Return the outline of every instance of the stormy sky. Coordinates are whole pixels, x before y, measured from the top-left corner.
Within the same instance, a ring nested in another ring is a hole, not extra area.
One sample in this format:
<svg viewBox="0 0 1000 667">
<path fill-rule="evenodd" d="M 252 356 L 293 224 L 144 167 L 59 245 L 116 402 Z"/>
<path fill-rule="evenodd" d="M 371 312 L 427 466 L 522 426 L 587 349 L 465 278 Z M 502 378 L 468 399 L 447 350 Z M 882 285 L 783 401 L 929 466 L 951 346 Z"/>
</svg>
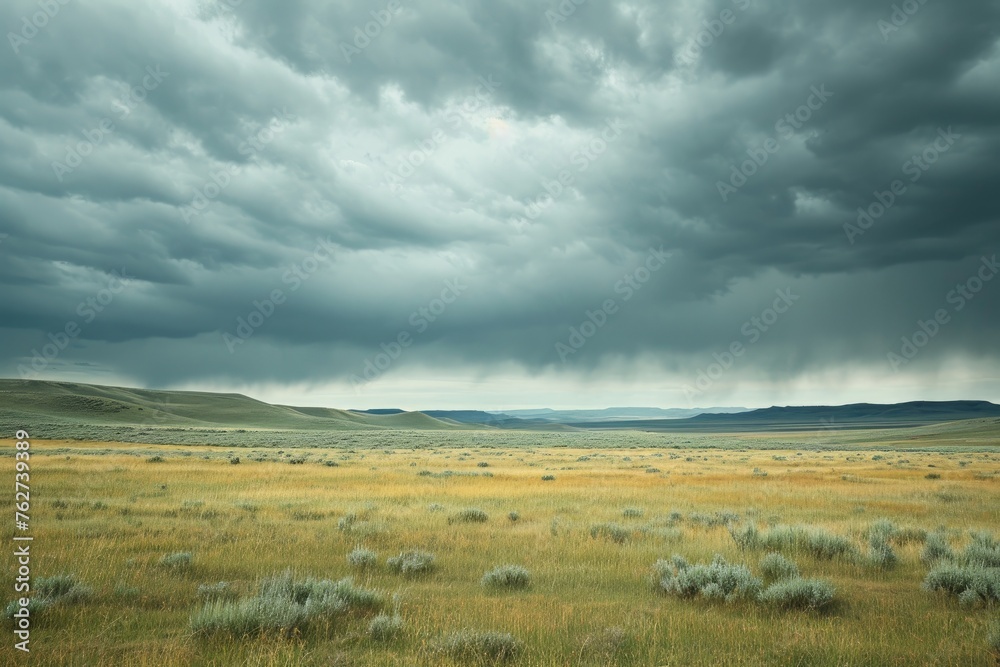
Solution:
<svg viewBox="0 0 1000 667">
<path fill-rule="evenodd" d="M 517 1 L 11 0 L 0 12 L 0 375 L 151 387 L 239 391 L 274 402 L 345 407 L 459 408 L 765 405 L 972 398 L 1000 401 L 1000 283 L 995 255 L 1000 251 L 1000 4 L 992 0 L 849 0 Z"/>
</svg>

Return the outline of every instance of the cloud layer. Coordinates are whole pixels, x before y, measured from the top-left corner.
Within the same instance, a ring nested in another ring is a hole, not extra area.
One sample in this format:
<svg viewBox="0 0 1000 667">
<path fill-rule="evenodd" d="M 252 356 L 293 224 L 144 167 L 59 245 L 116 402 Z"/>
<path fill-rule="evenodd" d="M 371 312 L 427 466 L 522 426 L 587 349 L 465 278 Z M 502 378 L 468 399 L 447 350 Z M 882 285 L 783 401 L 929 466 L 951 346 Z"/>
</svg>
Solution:
<svg viewBox="0 0 1000 667">
<path fill-rule="evenodd" d="M 636 2 L 329 2 L 17 0 L 0 8 L 7 43 L 0 50 L 0 206 L 1 372 L 6 375 L 150 385 L 253 389 L 271 398 L 354 406 L 606 405 L 623 401 L 668 406 L 924 397 L 1000 398 L 1000 286 L 990 261 L 1000 249 L 1000 205 L 994 194 L 1000 138 L 1000 4 L 986 0 L 899 3 L 738 0 Z M 778 313 L 776 289 L 796 296 Z M 669 257 L 650 267 L 652 251 Z"/>
</svg>

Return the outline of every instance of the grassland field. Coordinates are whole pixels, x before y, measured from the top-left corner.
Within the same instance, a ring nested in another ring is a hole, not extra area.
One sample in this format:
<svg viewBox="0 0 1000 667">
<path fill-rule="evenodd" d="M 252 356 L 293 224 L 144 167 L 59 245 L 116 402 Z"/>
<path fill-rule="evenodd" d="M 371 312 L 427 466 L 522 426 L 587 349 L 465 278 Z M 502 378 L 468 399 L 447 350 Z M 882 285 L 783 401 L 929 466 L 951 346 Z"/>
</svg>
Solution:
<svg viewBox="0 0 1000 667">
<path fill-rule="evenodd" d="M 459 630 L 509 632 L 520 648 L 510 664 L 525 666 L 619 665 L 995 665 L 986 637 L 997 621 L 996 604 L 962 606 L 955 597 L 921 588 L 930 566 L 920 560 L 926 533 L 939 531 L 957 552 L 970 541 L 970 531 L 996 531 L 1000 523 L 1000 452 L 980 441 L 919 441 L 892 433 L 707 435 L 558 433 L 373 432 L 341 435 L 336 446 L 297 448 L 143 444 L 70 440 L 32 440 L 33 577 L 71 574 L 88 593 L 38 613 L 28 659 L 3 646 L 2 664 L 161 666 L 186 665 L 431 665 L 470 664 L 450 657 L 441 640 Z M 822 529 L 848 539 L 858 549 L 855 557 L 827 559 L 789 551 L 804 577 L 828 580 L 836 589 L 834 602 L 820 610 L 781 610 L 750 600 L 725 601 L 667 595 L 654 586 L 653 563 L 677 553 L 692 563 L 710 561 L 716 554 L 757 571 L 765 550 L 739 547 L 729 532 L 752 524 L 765 531 L 781 525 Z M 370 628 L 375 609 L 350 610 L 300 630 L 244 635 L 196 632 L 191 619 L 206 603 L 198 587 L 227 581 L 227 595 L 251 599 L 261 580 L 291 569 L 297 577 L 342 580 L 381 593 L 383 611 L 402 620 L 398 634 L 378 640 Z M 910 538 L 892 542 L 896 566 L 875 568 L 867 558 L 870 528 L 884 518 Z M 500 565 L 520 565 L 530 573 L 530 586 L 515 591 L 484 588 L 483 573 Z M 411 548 L 434 554 L 434 570 L 411 577 L 389 570 L 385 560 Z M 346 557 L 359 546 L 378 554 L 374 566 L 354 568 Z M 1 442 L 12 478 L 14 441 Z M 460 520 L 467 509 L 483 510 L 486 520 Z"/>
</svg>

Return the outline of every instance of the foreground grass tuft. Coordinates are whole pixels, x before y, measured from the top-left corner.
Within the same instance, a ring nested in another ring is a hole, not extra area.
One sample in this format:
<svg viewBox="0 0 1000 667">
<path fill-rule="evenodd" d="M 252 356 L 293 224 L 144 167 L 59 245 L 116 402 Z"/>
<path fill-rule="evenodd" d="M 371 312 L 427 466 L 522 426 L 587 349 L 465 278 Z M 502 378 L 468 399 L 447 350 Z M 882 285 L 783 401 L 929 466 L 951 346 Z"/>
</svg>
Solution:
<svg viewBox="0 0 1000 667">
<path fill-rule="evenodd" d="M 821 580 L 797 578 L 791 579 L 774 583 L 760 594 L 759 599 L 763 604 L 780 609 L 817 610 L 824 608 L 834 600 L 835 590 L 832 584 Z"/>
<path fill-rule="evenodd" d="M 742 599 L 755 599 L 762 589 L 764 583 L 758 578 L 754 577 L 749 569 L 745 565 L 730 564 L 720 555 L 716 554 L 711 563 L 690 565 L 681 557 L 675 556 L 670 560 L 659 560 L 654 566 L 657 586 L 664 593 L 684 598 L 702 597 L 708 599 L 721 599 L 729 602 Z"/>
<path fill-rule="evenodd" d="M 413 576 L 432 572 L 436 567 L 435 557 L 433 553 L 417 550 L 402 551 L 399 555 L 387 559 L 386 564 L 389 570 L 407 576 Z"/>
<path fill-rule="evenodd" d="M 495 568 L 485 573 L 481 580 L 481 585 L 486 588 L 495 589 L 520 590 L 526 589 L 530 586 L 531 578 L 530 573 L 525 567 L 514 565 L 503 565 Z"/>
<path fill-rule="evenodd" d="M 383 597 L 376 592 L 356 587 L 349 578 L 337 581 L 310 578 L 296 579 L 290 570 L 282 574 L 262 581 L 255 596 L 234 601 L 214 600 L 207 603 L 191 616 L 190 626 L 195 635 L 227 634 L 236 637 L 250 637 L 275 633 L 288 637 L 305 632 L 311 623 L 332 619 L 336 616 L 353 610 L 368 611 L 382 607 Z"/>
<path fill-rule="evenodd" d="M 523 643 L 507 633 L 476 631 L 465 629 L 444 636 L 434 643 L 433 647 L 436 652 L 444 655 L 461 664 L 493 665 L 513 661 L 523 653 Z"/>
</svg>

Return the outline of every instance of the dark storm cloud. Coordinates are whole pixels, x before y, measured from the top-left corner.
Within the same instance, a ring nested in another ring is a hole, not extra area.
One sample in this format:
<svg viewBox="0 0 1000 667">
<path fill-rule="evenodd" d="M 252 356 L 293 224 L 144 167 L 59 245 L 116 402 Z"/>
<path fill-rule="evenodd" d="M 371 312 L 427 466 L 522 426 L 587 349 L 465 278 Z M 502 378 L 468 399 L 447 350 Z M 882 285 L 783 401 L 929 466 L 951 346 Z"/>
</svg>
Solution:
<svg viewBox="0 0 1000 667">
<path fill-rule="evenodd" d="M 767 308 L 778 289 L 793 289 L 800 299 L 740 362 L 775 384 L 837 365 L 881 367 L 899 342 L 1000 248 L 995 159 L 1000 153 L 1000 5 L 984 0 L 903 2 L 910 14 L 878 2 L 769 2 L 754 0 L 665 3 L 397 2 L 261 2 L 100 3 L 70 0 L 32 32 L 38 3 L 17 1 L 0 8 L 0 25 L 9 33 L 0 52 L 0 233 L 4 373 L 15 376 L 54 335 L 75 322 L 81 331 L 38 375 L 100 370 L 148 384 L 343 381 L 403 331 L 415 340 L 391 371 L 422 365 L 481 377 L 511 365 L 529 373 L 613 375 L 638 365 L 687 379 L 738 339 L 744 323 Z M 983 288 L 914 363 L 937 367 L 958 356 L 995 366 L 999 281 Z M 564 364 L 555 347 L 609 298 L 620 307 Z M 410 316 L 432 306 L 448 279 L 469 287 L 420 332 Z M 622 283 L 660 246 L 671 258 L 626 298 Z M 284 297 L 235 347 L 224 342 L 275 293 Z M 133 277 L 120 292 L 105 298 L 112 271 Z M 89 321 L 80 304 L 99 297 L 109 301 Z"/>
</svg>

